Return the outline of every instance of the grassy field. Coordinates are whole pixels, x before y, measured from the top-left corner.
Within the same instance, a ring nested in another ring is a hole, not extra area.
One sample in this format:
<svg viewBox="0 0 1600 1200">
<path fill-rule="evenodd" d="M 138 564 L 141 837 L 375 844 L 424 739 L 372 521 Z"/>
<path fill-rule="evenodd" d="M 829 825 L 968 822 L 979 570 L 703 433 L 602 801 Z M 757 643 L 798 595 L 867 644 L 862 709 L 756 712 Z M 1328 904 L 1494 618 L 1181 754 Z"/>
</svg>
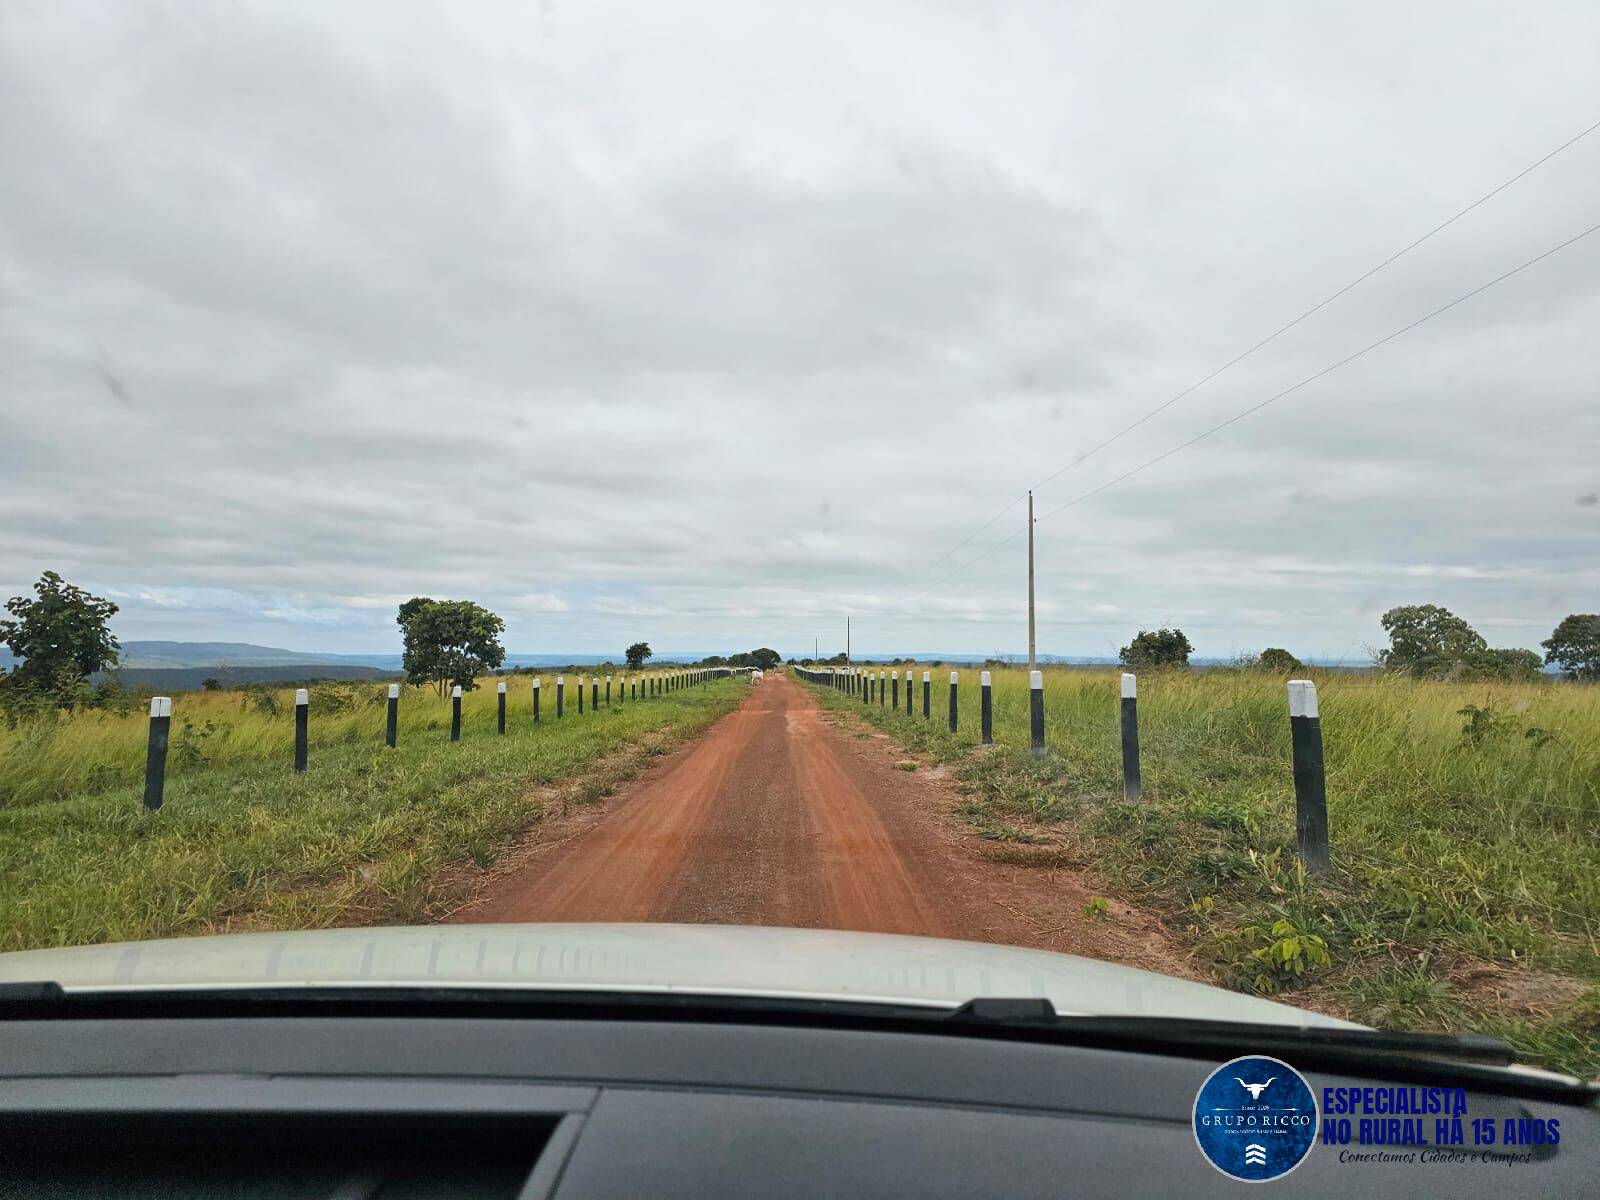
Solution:
<svg viewBox="0 0 1600 1200">
<path fill-rule="evenodd" d="M 1298 870 L 1285 685 L 1280 677 L 1231 672 L 1146 674 L 1139 684 L 1144 801 L 1122 802 L 1117 671 L 1046 671 L 1047 758 L 1029 755 L 1026 672 L 994 671 L 995 750 L 980 750 L 978 671 L 961 671 L 959 733 L 946 732 L 949 668 L 934 669 L 932 717 L 922 720 L 919 666 L 915 717 L 819 689 L 830 706 L 862 712 L 914 749 L 954 766 L 966 818 L 988 839 L 1034 845 L 1021 853 L 1086 869 L 1108 889 L 1160 914 L 1222 982 L 1393 1028 L 1486 1030 L 1508 1038 L 1526 1058 L 1596 1077 L 1600 1065 L 1600 687 L 1562 684 L 1449 684 L 1316 671 L 1326 753 L 1333 873 L 1309 880 Z"/>
<path fill-rule="evenodd" d="M 469 864 L 485 865 L 539 818 L 553 795 L 583 800 L 605 796 L 653 755 L 702 730 L 738 703 L 748 685 L 726 679 L 578 716 L 569 675 L 566 717 L 554 720 L 553 678 L 546 677 L 541 725 L 533 726 L 528 679 L 510 679 L 507 736 L 496 735 L 494 680 L 464 698 L 462 742 L 449 743 L 449 702 L 424 689 L 404 689 L 397 750 L 383 747 L 384 685 L 325 685 L 312 689 L 309 771 L 292 774 L 292 693 L 192 693 L 175 697 L 165 807 L 148 814 L 141 804 L 146 716 L 84 712 L 0 734 L 0 950 L 150 938 L 248 928 L 301 928 L 339 924 L 416 922 L 435 918 L 460 899 Z"/>
</svg>

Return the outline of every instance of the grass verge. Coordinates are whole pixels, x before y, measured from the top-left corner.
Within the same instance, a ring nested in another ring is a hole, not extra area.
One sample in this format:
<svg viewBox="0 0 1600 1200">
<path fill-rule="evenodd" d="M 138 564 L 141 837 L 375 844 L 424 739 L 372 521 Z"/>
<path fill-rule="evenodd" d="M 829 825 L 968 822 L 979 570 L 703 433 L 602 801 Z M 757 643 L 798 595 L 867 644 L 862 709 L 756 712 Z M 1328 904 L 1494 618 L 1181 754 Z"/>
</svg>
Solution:
<svg viewBox="0 0 1600 1200">
<path fill-rule="evenodd" d="M 1130 805 L 1121 798 L 1117 672 L 1047 672 L 1047 757 L 1036 762 L 1027 751 L 1027 677 L 1021 671 L 995 671 L 995 748 L 978 747 L 977 672 L 961 672 L 959 733 L 946 731 L 948 669 L 934 672 L 933 719 L 922 719 L 919 667 L 915 716 L 818 688 L 825 705 L 863 715 L 911 749 L 954 766 L 965 818 L 985 838 L 1054 844 L 1106 887 L 1161 917 L 1221 983 L 1390 1028 L 1484 1031 L 1506 1037 L 1526 1060 L 1594 1078 L 1600 1068 L 1600 688 L 1578 685 L 1451 684 L 1317 673 L 1327 756 L 1330 828 L 1336 868 L 1324 878 L 1306 878 L 1296 859 L 1288 726 L 1283 679 L 1227 671 L 1142 677 L 1140 705 L 1144 800 Z"/>
<path fill-rule="evenodd" d="M 161 812 L 144 812 L 139 786 L 126 783 L 0 810 L 0 951 L 224 931 L 231 928 L 302 928 L 349 924 L 425 922 L 460 900 L 464 864 L 486 865 L 542 815 L 549 787 L 559 784 L 579 802 L 604 796 L 654 754 L 699 733 L 741 701 L 744 684 L 723 680 L 634 703 L 554 720 L 550 702 L 536 728 L 529 712 L 496 735 L 493 686 L 473 694 L 460 743 L 448 742 L 448 719 L 438 726 L 420 701 L 395 750 L 382 747 L 382 708 L 360 742 L 346 730 L 320 741 L 314 717 L 309 771 L 293 775 L 286 738 L 281 756 L 211 750 L 211 757 L 174 763 Z"/>
</svg>

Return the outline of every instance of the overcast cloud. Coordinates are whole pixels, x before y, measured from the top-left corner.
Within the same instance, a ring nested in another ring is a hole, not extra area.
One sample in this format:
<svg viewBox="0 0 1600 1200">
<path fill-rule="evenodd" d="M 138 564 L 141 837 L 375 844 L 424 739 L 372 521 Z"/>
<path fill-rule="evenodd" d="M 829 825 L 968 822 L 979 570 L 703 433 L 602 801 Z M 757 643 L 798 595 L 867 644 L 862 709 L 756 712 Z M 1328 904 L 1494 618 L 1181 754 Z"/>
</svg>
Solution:
<svg viewBox="0 0 1600 1200">
<path fill-rule="evenodd" d="M 643 636 L 659 647 L 834 649 L 850 612 L 858 650 L 1023 651 L 1023 538 L 1020 506 L 955 550 L 1004 504 L 1600 118 L 1600 9 L 1588 4 L 1150 5 L 805 3 L 212 4 L 36 1 L 0 12 L 0 593 L 18 594 L 46 568 L 117 599 L 120 636 L 236 640 L 350 652 L 397 650 L 393 605 L 414 593 L 478 599 L 506 616 L 510 649 L 605 653 Z M 1284 644 L 1302 655 L 1359 658 L 1392 604 L 1447 603 L 1498 644 L 1534 646 L 1565 613 L 1600 609 L 1600 233 L 1250 418 L 1037 526 L 1041 650 L 1110 654 L 1139 628 L 1179 623 L 1206 655 Z M 1599 131 L 1240 365 L 1040 490 L 1041 513 L 1069 501 L 1600 221 Z"/>
</svg>

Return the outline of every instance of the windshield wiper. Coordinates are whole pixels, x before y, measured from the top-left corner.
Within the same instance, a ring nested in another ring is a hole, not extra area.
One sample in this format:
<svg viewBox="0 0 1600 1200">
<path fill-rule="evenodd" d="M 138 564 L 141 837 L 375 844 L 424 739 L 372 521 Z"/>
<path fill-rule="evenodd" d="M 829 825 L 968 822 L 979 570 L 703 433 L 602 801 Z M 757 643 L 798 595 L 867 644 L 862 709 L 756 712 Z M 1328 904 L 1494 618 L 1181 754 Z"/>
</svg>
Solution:
<svg viewBox="0 0 1600 1200">
<path fill-rule="evenodd" d="M 172 990 L 65 991 L 53 983 L 0 984 L 0 1016 L 15 1019 L 242 1017 L 319 1015 L 654 1021 L 814 1027 L 995 1038 L 1216 1061 L 1248 1054 L 1271 1054 L 1302 1068 L 1429 1082 L 1467 1084 L 1481 1089 L 1543 1095 L 1566 1102 L 1593 1100 L 1600 1087 L 1546 1072 L 1505 1072 L 1516 1061 L 1512 1048 L 1497 1038 L 1153 1016 L 1058 1014 L 1047 998 L 977 997 L 955 1009 L 896 1001 L 649 991 L 591 991 L 455 986 L 259 986 Z"/>
<path fill-rule="evenodd" d="M 1416 1033 L 1320 1026 L 1300 1026 L 1182 1018 L 1113 1015 L 1061 1016 L 1048 999 L 983 998 L 972 1000 L 947 1015 L 944 1020 L 1017 1028 L 1038 1028 L 1068 1034 L 1230 1048 L 1244 1042 L 1271 1048 L 1302 1050 L 1312 1047 L 1379 1054 L 1400 1053 L 1438 1057 L 1460 1062 L 1507 1066 L 1517 1061 L 1514 1050 L 1507 1042 L 1489 1035 Z"/>
</svg>

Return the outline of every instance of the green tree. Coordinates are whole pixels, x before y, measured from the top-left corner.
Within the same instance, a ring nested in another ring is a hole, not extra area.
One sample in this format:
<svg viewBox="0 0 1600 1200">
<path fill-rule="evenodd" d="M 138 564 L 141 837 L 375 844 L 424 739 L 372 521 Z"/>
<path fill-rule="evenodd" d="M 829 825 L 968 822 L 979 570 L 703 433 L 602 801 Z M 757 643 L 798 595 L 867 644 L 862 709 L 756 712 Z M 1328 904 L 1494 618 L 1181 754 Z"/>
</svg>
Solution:
<svg viewBox="0 0 1600 1200">
<path fill-rule="evenodd" d="M 778 652 L 770 648 L 762 647 L 750 652 L 751 665 L 763 671 L 769 671 L 777 667 L 782 660 Z"/>
<path fill-rule="evenodd" d="M 1542 660 L 1536 652 L 1520 648 L 1490 648 L 1468 655 L 1462 662 L 1456 673 L 1459 677 L 1527 682 L 1539 679 L 1542 674 Z"/>
<path fill-rule="evenodd" d="M 711 655 L 706 657 L 702 661 L 703 665 L 709 667 L 719 667 L 724 666 L 728 663 L 726 657 L 718 655 Z"/>
<path fill-rule="evenodd" d="M 401 604 L 397 620 L 404 633 L 403 664 L 409 684 L 418 685 L 433 683 L 442 697 L 447 686 L 460 685 L 464 691 L 474 689 L 476 676 L 502 664 L 506 654 L 499 641 L 505 622 L 495 614 L 470 601 L 439 601 L 418 597 Z"/>
<path fill-rule="evenodd" d="M 118 663 L 119 643 L 108 627 L 108 619 L 118 611 L 118 606 L 67 583 L 54 571 L 45 571 L 33 588 L 37 598 L 13 597 L 4 606 L 12 617 L 0 621 L 0 641 L 22 662 L 5 676 L 5 687 L 13 700 L 28 697 L 43 703 L 69 707 L 87 698 L 87 676 Z"/>
<path fill-rule="evenodd" d="M 1600 614 L 1573 614 L 1564 618 L 1553 631 L 1551 637 L 1540 644 L 1546 651 L 1544 663 L 1559 665 L 1577 679 L 1600 680 Z"/>
<path fill-rule="evenodd" d="M 1291 652 L 1279 647 L 1268 647 L 1261 652 L 1254 665 L 1256 669 L 1276 674 L 1288 674 L 1301 669 L 1303 665 Z"/>
<path fill-rule="evenodd" d="M 641 670 L 645 662 L 653 656 L 653 651 L 647 642 L 640 641 L 629 646 L 625 652 L 626 663 L 629 669 L 635 671 Z"/>
<path fill-rule="evenodd" d="M 1180 629 L 1163 629 L 1155 631 L 1140 631 L 1130 644 L 1121 649 L 1119 656 L 1124 665 L 1137 668 L 1151 668 L 1187 666 L 1193 647 Z"/>
<path fill-rule="evenodd" d="M 1487 650 L 1487 643 L 1469 624 L 1443 607 L 1431 605 L 1397 606 L 1384 614 L 1380 622 L 1390 638 L 1390 648 L 1378 652 L 1379 663 L 1387 669 L 1406 672 L 1417 677 L 1449 675 L 1460 672 L 1472 656 Z"/>
<path fill-rule="evenodd" d="M 216 677 L 207 677 L 202 680 L 201 686 L 204 691 L 212 692 L 222 690 L 222 683 L 220 679 Z"/>
</svg>

